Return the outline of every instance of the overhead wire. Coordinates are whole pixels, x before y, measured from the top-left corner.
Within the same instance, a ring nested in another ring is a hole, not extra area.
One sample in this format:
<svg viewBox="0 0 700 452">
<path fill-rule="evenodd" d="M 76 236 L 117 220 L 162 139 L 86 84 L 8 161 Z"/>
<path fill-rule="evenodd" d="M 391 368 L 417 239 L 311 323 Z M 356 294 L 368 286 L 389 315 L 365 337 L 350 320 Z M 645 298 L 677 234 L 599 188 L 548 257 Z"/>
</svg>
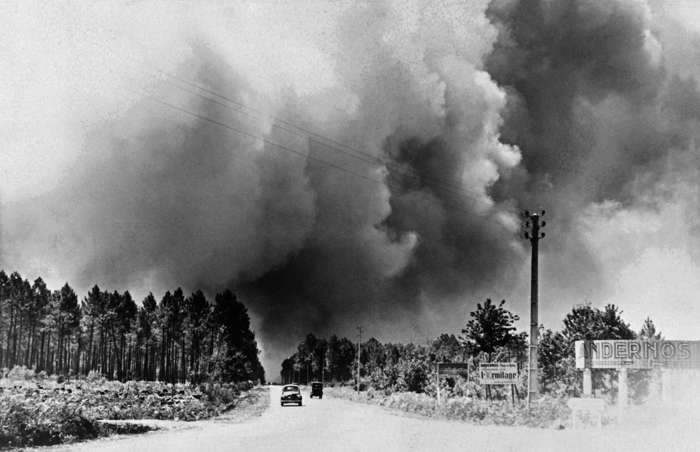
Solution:
<svg viewBox="0 0 700 452">
<path fill-rule="evenodd" d="M 420 173 L 413 168 L 402 166 L 398 163 L 372 155 L 373 154 L 355 148 L 328 137 L 322 135 L 286 120 L 275 116 L 270 116 L 272 126 L 299 136 L 315 138 L 318 143 L 324 145 L 335 152 L 339 152 L 369 164 L 376 164 L 388 167 L 391 172 L 397 172 L 417 180 L 424 180 L 441 189 L 458 196 L 464 196 L 473 200 L 478 201 L 472 194 L 457 186 Z M 252 111 L 260 115 L 265 115 L 265 113 L 252 107 L 248 106 L 229 97 L 215 92 L 196 83 L 185 80 L 175 75 L 166 73 L 160 69 L 156 69 L 161 74 L 233 104 L 238 107 L 235 111 L 250 116 L 245 110 Z M 226 105 L 199 93 L 187 90 L 185 91 L 217 104 L 226 107 Z M 303 135 L 280 125 L 280 123 L 301 131 Z"/>
<path fill-rule="evenodd" d="M 262 111 L 194 82 L 168 72 L 144 62 L 138 62 L 131 57 L 126 58 L 136 65 L 138 69 L 148 74 L 147 70 L 140 67 L 140 63 L 150 65 L 154 72 L 179 83 L 191 87 L 194 91 L 172 82 L 171 85 L 188 93 L 251 118 L 269 118 L 272 122 L 272 127 L 291 133 L 304 138 L 314 138 L 316 142 L 335 152 L 341 153 L 367 164 L 386 166 L 393 178 L 398 173 L 415 181 L 423 181 L 433 188 L 438 188 L 442 191 L 477 202 L 481 201 L 477 197 L 460 186 L 448 183 L 431 176 L 421 174 L 415 169 L 387 159 L 383 159 L 363 150 L 359 150 L 346 144 L 325 136 L 277 116 L 269 115 Z M 120 55 L 112 53 L 116 58 L 123 59 Z M 210 96 L 223 100 L 224 102 L 214 99 Z M 198 91 L 208 94 L 207 97 Z M 236 106 L 227 105 L 225 102 Z"/>
<path fill-rule="evenodd" d="M 180 83 L 169 83 L 183 91 L 233 111 L 254 119 L 266 118 L 271 119 L 273 127 L 313 141 L 335 152 L 339 152 L 367 164 L 386 167 L 386 178 L 377 179 L 340 165 L 292 148 L 247 131 L 157 98 L 151 93 L 141 92 L 155 102 L 199 119 L 225 128 L 232 132 L 261 141 L 278 149 L 286 151 L 318 164 L 338 170 L 369 181 L 386 184 L 392 189 L 406 191 L 406 177 L 418 182 L 429 182 L 428 186 L 433 195 L 442 202 L 466 214 L 473 215 L 462 207 L 465 198 L 475 202 L 482 202 L 479 198 L 459 187 L 435 179 L 435 178 L 418 173 L 414 168 L 400 166 L 398 162 L 391 162 L 350 146 L 279 117 L 268 115 L 264 112 L 215 91 L 151 65 L 155 73 Z M 127 58 L 140 70 L 149 75 L 156 75 L 139 66 L 139 62 L 131 57 Z M 124 61 L 124 59 L 112 51 L 111 55 Z M 190 86 L 193 90 L 179 84 Z M 225 101 L 236 106 L 227 105 Z M 441 192 L 436 194 L 436 188 Z M 206 96 L 196 90 L 202 91 Z M 453 198 L 447 194 L 458 197 Z M 220 100 L 214 99 L 210 95 Z"/>
<path fill-rule="evenodd" d="M 192 117 L 215 125 L 224 128 L 229 131 L 269 145 L 279 150 L 287 152 L 311 162 L 343 172 L 362 179 L 379 184 L 385 184 L 390 188 L 397 190 L 406 189 L 398 181 L 389 179 L 380 179 L 368 176 L 352 169 L 339 165 L 279 143 L 260 135 L 238 128 L 226 123 L 161 99 L 149 93 L 143 93 L 146 99 Z M 457 200 L 446 197 L 439 197 L 440 202 L 461 213 L 472 216 L 474 214 L 463 208 Z"/>
<path fill-rule="evenodd" d="M 201 114 L 173 104 L 158 98 L 152 95 L 147 95 L 147 98 L 152 101 L 168 107 L 204 121 L 223 127 L 235 133 L 257 140 L 275 147 L 297 155 L 304 158 L 316 161 L 325 165 L 354 175 L 368 180 L 377 182 L 377 180 L 346 168 L 313 156 L 303 152 L 275 142 L 267 138 L 232 126 L 228 124 Z"/>
</svg>

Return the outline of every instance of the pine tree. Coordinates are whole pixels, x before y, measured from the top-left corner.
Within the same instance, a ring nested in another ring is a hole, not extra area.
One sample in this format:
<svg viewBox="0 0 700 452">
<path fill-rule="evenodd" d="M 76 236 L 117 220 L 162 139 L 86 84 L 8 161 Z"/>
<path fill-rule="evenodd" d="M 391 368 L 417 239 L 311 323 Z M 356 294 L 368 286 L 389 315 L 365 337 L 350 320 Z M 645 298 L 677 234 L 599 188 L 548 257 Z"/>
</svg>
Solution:
<svg viewBox="0 0 700 452">
<path fill-rule="evenodd" d="M 503 300 L 497 305 L 492 303 L 488 298 L 483 305 L 477 303 L 477 309 L 470 313 L 471 320 L 467 322 L 466 326 L 462 331 L 462 340 L 472 355 L 478 357 L 481 353 L 485 353 L 490 362 L 493 352 L 500 347 L 505 347 L 513 344 L 517 342 L 516 336 L 512 333 L 517 329 L 513 326 L 515 321 L 519 320 L 519 317 L 504 308 L 505 300 Z"/>
<path fill-rule="evenodd" d="M 661 340 L 662 338 L 661 332 L 657 330 L 653 321 L 648 317 L 644 321 L 642 328 L 638 335 L 640 339 L 653 340 Z"/>
</svg>

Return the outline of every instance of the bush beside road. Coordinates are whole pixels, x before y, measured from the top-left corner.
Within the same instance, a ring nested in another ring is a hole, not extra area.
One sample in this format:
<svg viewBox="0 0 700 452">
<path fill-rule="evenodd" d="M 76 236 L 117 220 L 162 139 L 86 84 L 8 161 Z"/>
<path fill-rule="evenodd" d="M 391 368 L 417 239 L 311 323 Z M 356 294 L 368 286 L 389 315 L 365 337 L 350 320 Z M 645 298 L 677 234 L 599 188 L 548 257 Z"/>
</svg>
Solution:
<svg viewBox="0 0 700 452">
<path fill-rule="evenodd" d="M 193 421 L 215 417 L 235 408 L 256 403 L 255 398 L 263 396 L 258 392 L 251 392 L 252 384 L 204 384 L 195 386 L 154 382 L 132 381 L 125 382 L 109 381 L 94 375 L 89 378 L 65 381 L 59 378 L 36 375 L 31 370 L 16 368 L 0 380 L 0 448 L 58 444 L 114 434 L 141 433 L 158 427 L 147 423 L 101 422 L 105 420 L 132 420 L 147 419 Z"/>
<path fill-rule="evenodd" d="M 459 420 L 482 425 L 507 425 L 562 429 L 570 426 L 571 412 L 566 403 L 566 399 L 544 396 L 534 403 L 529 411 L 522 403 L 517 406 L 513 407 L 507 401 L 490 401 L 466 398 L 452 398 L 445 400 L 438 406 L 435 398 L 428 395 L 409 392 L 397 392 L 389 394 L 371 389 L 364 391 L 357 392 L 349 387 L 331 387 L 325 389 L 325 393 L 332 397 L 372 404 L 424 416 L 455 420 Z"/>
</svg>

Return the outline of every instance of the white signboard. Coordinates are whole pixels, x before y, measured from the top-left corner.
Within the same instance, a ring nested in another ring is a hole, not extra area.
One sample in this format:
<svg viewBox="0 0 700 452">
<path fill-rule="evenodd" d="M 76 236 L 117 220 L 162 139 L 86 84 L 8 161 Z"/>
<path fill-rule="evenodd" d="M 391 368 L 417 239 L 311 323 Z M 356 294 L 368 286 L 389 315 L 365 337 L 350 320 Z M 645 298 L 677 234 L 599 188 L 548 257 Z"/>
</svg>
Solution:
<svg viewBox="0 0 700 452">
<path fill-rule="evenodd" d="M 691 369 L 700 369 L 700 341 L 654 340 L 593 340 L 591 341 L 576 341 L 575 347 L 577 368 L 620 369 L 620 368 L 647 369 L 657 367 Z"/>
<path fill-rule="evenodd" d="M 479 381 L 481 384 L 494 385 L 501 385 L 518 384 L 518 372 L 517 363 L 506 363 L 499 362 L 495 363 L 479 363 Z"/>
</svg>

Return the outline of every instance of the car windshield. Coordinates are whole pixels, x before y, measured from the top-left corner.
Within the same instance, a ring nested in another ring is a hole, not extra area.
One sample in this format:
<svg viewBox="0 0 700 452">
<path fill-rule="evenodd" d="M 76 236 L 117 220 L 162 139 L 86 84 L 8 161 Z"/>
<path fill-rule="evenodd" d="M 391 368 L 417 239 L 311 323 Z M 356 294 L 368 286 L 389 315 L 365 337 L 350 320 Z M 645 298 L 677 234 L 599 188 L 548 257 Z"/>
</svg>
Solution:
<svg viewBox="0 0 700 452">
<path fill-rule="evenodd" d="M 294 386 L 286 386 L 283 388 L 283 392 L 297 392 L 299 391 L 298 387 Z"/>
</svg>

